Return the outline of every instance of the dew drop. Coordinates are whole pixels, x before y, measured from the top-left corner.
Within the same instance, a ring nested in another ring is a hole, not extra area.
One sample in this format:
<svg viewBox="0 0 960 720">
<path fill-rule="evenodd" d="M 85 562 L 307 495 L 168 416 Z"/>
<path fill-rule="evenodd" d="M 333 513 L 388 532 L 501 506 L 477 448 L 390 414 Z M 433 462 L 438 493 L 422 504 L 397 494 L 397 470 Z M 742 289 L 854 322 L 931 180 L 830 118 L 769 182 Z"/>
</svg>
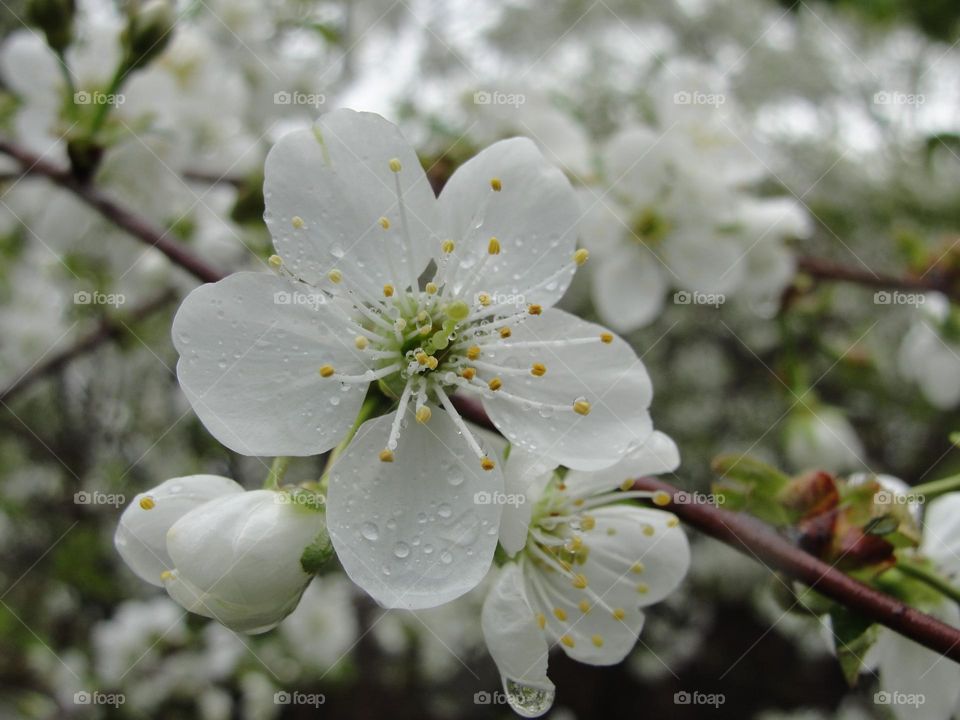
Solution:
<svg viewBox="0 0 960 720">
<path fill-rule="evenodd" d="M 410 546 L 404 542 L 400 541 L 395 544 L 394 549 L 394 555 L 398 558 L 405 558 L 409 556 L 410 552 Z"/>
<path fill-rule="evenodd" d="M 379 530 L 376 524 L 369 522 L 362 524 L 361 533 L 366 540 L 375 541 L 379 538 Z"/>
<path fill-rule="evenodd" d="M 518 682 L 509 678 L 504 678 L 504 685 L 508 702 L 512 709 L 521 717 L 530 718 L 539 717 L 548 711 L 553 704 L 556 692 L 552 689 L 546 689 L 538 688 Z"/>
<path fill-rule="evenodd" d="M 440 556 L 441 563 L 449 565 L 453 560 L 453 555 L 448 551 L 443 551 Z"/>
<path fill-rule="evenodd" d="M 452 513 L 452 509 L 450 505 L 446 503 L 442 503 L 438 508 L 437 512 L 438 516 L 445 519 L 451 517 Z"/>
</svg>

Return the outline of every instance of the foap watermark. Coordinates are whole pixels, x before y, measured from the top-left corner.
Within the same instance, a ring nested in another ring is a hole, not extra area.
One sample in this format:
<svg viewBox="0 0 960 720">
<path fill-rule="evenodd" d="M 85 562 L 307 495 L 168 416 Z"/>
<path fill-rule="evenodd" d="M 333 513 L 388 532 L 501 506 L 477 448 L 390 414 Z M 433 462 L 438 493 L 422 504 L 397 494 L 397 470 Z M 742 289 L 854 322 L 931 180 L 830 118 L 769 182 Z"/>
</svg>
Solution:
<svg viewBox="0 0 960 720">
<path fill-rule="evenodd" d="M 326 297 L 321 293 L 279 291 L 274 293 L 273 300 L 275 305 L 296 305 L 313 307 L 317 307 L 326 303 Z"/>
<path fill-rule="evenodd" d="M 317 108 L 324 104 L 326 99 L 324 93 L 317 93 L 297 91 L 285 91 L 274 92 L 273 101 L 275 105 L 308 105 Z"/>
<path fill-rule="evenodd" d="M 507 698 L 504 692 L 500 691 L 488 692 L 490 691 L 479 691 L 474 694 L 474 705 L 502 705 L 507 704 Z"/>
<path fill-rule="evenodd" d="M 925 103 L 925 96 L 922 94 L 905 93 L 897 91 L 889 91 L 885 90 L 874 93 L 873 100 L 874 104 L 881 105 L 909 105 L 920 106 Z"/>
<path fill-rule="evenodd" d="M 884 290 L 875 292 L 874 297 L 874 305 L 904 305 L 919 306 L 925 304 L 926 300 L 926 295 L 922 293 L 907 293 L 899 291 L 889 291 Z"/>
<path fill-rule="evenodd" d="M 473 101 L 475 105 L 510 105 L 517 108 L 525 103 L 525 95 L 520 93 L 509 93 L 492 90 L 479 90 L 473 93 Z"/>
<path fill-rule="evenodd" d="M 693 505 L 697 504 L 710 505 L 722 505 L 725 501 L 725 497 L 722 495 L 709 494 L 698 492 L 679 491 L 673 496 L 672 503 L 682 505 Z"/>
<path fill-rule="evenodd" d="M 474 503 L 478 505 L 505 505 L 518 506 L 523 505 L 526 501 L 525 495 L 517 493 L 506 493 L 499 491 L 480 491 L 474 494 Z"/>
<path fill-rule="evenodd" d="M 124 495 L 120 493 L 106 493 L 95 490 L 93 491 L 79 491 L 74 494 L 74 504 L 79 505 L 109 505 L 114 507 L 118 507 L 125 504 L 126 500 Z"/>
<path fill-rule="evenodd" d="M 74 103 L 77 105 L 109 105 L 115 107 L 119 107 L 125 103 L 125 96 L 120 93 L 106 93 L 99 91 L 88 91 L 82 90 L 74 93 Z"/>
<path fill-rule="evenodd" d="M 921 493 L 909 493 L 905 494 L 897 493 L 886 490 L 880 490 L 874 496 L 874 504 L 887 506 L 900 505 L 921 505 L 925 503 L 925 496 Z"/>
<path fill-rule="evenodd" d="M 325 704 L 326 699 L 324 694 L 320 693 L 307 693 L 296 691 L 291 692 L 287 691 L 278 691 L 274 693 L 274 703 L 278 705 L 292 705 L 311 706 L 317 708 L 321 705 Z"/>
<path fill-rule="evenodd" d="M 109 305 L 115 307 L 125 304 L 126 300 L 125 295 L 120 293 L 105 293 L 97 291 L 91 291 L 81 290 L 75 292 L 73 298 L 74 304 L 79 305 Z"/>
<path fill-rule="evenodd" d="M 706 693 L 698 691 L 679 691 L 674 694 L 674 705 L 681 705 L 714 706 L 714 708 L 718 708 L 725 703 L 725 695 L 722 693 Z"/>
<path fill-rule="evenodd" d="M 326 503 L 326 496 L 320 493 L 304 490 L 305 491 L 282 492 L 275 493 L 274 500 L 275 504 L 294 505 L 316 509 L 323 507 Z"/>
<path fill-rule="evenodd" d="M 910 706 L 917 708 L 925 703 L 925 695 L 921 693 L 906 693 L 898 691 L 879 691 L 874 694 L 874 703 L 878 705 L 889 705 Z"/>
<path fill-rule="evenodd" d="M 527 306 L 525 295 L 518 293 L 509 293 L 495 292 L 493 293 L 479 292 L 474 295 L 474 303 L 484 306 L 512 306 L 516 308 L 523 308 Z"/>
<path fill-rule="evenodd" d="M 125 703 L 125 695 L 121 693 L 106 693 L 95 690 L 92 691 L 82 690 L 74 693 L 73 699 L 74 705 L 98 705 L 111 706 L 117 708 Z"/>
<path fill-rule="evenodd" d="M 674 293 L 673 300 L 674 304 L 681 305 L 687 305 L 710 306 L 716 308 L 725 303 L 725 295 L 720 293 L 705 293 L 697 291 L 690 291 L 682 290 Z"/>
<path fill-rule="evenodd" d="M 726 100 L 725 95 L 720 93 L 708 93 L 695 90 L 693 91 L 679 91 L 674 94 L 673 99 L 674 104 L 679 105 L 705 105 L 718 107 L 724 104 Z"/>
</svg>

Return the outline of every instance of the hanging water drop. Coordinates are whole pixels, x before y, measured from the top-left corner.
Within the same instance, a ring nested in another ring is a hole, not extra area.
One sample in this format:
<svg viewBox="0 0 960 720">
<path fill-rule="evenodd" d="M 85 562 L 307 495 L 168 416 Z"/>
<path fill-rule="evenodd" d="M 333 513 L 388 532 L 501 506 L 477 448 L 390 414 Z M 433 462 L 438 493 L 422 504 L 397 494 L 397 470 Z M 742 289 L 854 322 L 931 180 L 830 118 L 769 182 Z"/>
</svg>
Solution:
<svg viewBox="0 0 960 720">
<path fill-rule="evenodd" d="M 508 702 L 512 709 L 519 715 L 526 718 L 533 718 L 541 716 L 552 707 L 555 696 L 555 690 L 540 688 L 524 684 L 509 678 L 504 678 L 504 685 Z"/>
</svg>

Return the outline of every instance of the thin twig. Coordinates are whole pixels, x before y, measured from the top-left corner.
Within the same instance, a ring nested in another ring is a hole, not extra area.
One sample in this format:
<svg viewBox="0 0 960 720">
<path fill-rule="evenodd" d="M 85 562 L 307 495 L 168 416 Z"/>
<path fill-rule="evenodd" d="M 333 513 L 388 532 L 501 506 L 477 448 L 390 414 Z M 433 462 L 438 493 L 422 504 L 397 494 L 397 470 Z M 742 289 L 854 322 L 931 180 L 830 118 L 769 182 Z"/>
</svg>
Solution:
<svg viewBox="0 0 960 720">
<path fill-rule="evenodd" d="M 906 275 L 898 276 L 873 272 L 867 269 L 856 268 L 820 258 L 802 256 L 797 258 L 797 269 L 818 280 L 845 282 L 881 289 L 921 292 L 939 291 L 960 302 L 960 295 L 941 274 L 931 273 L 923 277 Z"/>
</svg>

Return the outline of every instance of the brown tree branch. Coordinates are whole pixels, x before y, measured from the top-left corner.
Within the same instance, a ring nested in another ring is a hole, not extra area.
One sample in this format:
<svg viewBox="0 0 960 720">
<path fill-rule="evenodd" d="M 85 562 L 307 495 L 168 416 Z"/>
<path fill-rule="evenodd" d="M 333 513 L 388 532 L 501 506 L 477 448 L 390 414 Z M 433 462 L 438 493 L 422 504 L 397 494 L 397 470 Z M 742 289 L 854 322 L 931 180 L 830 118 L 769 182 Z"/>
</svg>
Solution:
<svg viewBox="0 0 960 720">
<path fill-rule="evenodd" d="M 176 241 L 168 237 L 168 231 L 162 231 L 118 203 L 97 188 L 78 179 L 66 169 L 61 169 L 44 159 L 4 139 L 0 139 L 0 152 L 11 157 L 19 163 L 24 174 L 45 177 L 60 187 L 70 191 L 109 220 L 136 238 L 162 252 L 174 263 L 204 282 L 215 282 L 223 278 L 223 274 Z"/>
<path fill-rule="evenodd" d="M 897 276 L 873 272 L 869 270 L 845 265 L 821 258 L 801 256 L 797 258 L 797 266 L 798 270 L 818 280 L 845 282 L 881 289 L 921 292 L 938 291 L 960 302 L 960 293 L 941 274 L 933 272 L 926 276 Z"/>
</svg>

